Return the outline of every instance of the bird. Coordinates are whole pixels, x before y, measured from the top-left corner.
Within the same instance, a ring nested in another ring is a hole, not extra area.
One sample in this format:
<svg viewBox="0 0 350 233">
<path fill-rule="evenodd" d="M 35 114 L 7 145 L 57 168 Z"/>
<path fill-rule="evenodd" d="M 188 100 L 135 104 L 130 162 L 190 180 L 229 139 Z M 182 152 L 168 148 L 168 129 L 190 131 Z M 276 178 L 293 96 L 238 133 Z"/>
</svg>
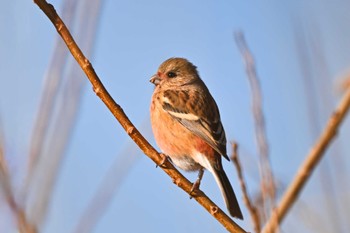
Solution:
<svg viewBox="0 0 350 233">
<path fill-rule="evenodd" d="M 156 74 L 151 77 L 150 81 L 155 86 L 151 100 L 150 109 L 150 114 L 152 129 L 156 143 L 166 157 L 177 167 L 186 171 L 198 171 L 198 177 L 192 188 L 191 193 L 198 189 L 205 169 L 212 173 L 219 187 L 229 213 L 233 217 L 244 220 L 240 207 L 233 189 L 222 165 L 222 156 L 229 161 L 226 150 L 226 138 L 224 129 L 221 121 L 218 107 L 207 87 L 200 77 L 196 66 L 184 58 L 174 57 L 166 60 L 160 65 Z"/>
</svg>

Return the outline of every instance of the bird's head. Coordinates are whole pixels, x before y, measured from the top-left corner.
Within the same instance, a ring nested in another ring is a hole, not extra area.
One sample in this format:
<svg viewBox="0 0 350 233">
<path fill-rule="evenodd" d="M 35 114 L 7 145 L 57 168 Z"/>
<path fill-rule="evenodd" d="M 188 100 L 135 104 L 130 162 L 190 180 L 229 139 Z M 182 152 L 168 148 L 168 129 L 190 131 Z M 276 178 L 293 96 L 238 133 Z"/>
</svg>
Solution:
<svg viewBox="0 0 350 233">
<path fill-rule="evenodd" d="M 194 82 L 199 79 L 199 76 L 196 67 L 192 63 L 187 60 L 183 58 L 170 58 L 164 62 L 160 65 L 156 74 L 151 77 L 150 82 L 157 86 L 158 85 L 176 86 L 180 86 L 188 84 Z"/>
</svg>

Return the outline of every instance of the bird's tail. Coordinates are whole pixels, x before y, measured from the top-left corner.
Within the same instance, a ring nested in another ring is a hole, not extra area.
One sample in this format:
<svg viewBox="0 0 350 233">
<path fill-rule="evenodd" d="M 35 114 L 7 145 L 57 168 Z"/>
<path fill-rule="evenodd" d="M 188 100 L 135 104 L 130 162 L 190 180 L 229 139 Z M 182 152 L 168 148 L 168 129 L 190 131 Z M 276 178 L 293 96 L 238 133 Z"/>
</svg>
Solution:
<svg viewBox="0 0 350 233">
<path fill-rule="evenodd" d="M 215 179 L 219 186 L 228 210 L 231 216 L 234 217 L 238 218 L 243 220 L 243 216 L 241 211 L 235 194 L 228 178 L 225 172 L 222 167 L 221 165 L 220 168 L 215 168 L 213 165 L 213 172 Z"/>
</svg>

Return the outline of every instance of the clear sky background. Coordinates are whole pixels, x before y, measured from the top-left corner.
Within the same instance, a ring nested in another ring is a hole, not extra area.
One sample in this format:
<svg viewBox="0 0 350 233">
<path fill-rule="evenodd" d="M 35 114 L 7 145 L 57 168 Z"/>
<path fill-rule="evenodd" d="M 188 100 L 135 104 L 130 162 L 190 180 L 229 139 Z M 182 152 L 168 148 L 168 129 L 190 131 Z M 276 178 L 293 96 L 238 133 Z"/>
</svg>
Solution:
<svg viewBox="0 0 350 233">
<path fill-rule="evenodd" d="M 336 88 L 341 76 L 348 72 L 350 55 L 349 3 L 343 0 L 329 1 L 183 1 L 103 1 L 91 61 L 97 73 L 112 96 L 148 140 L 156 147 L 149 124 L 149 107 L 153 86 L 148 80 L 156 71 L 160 63 L 170 57 L 185 57 L 197 66 L 201 76 L 217 102 L 228 139 L 237 141 L 240 146 L 240 153 L 250 193 L 254 196 L 259 187 L 254 125 L 251 110 L 251 95 L 242 58 L 233 39 L 233 32 L 241 29 L 255 58 L 262 89 L 263 101 L 272 166 L 281 191 L 287 186 L 327 120 L 341 95 Z M 90 84 L 86 82 L 77 119 L 55 185 L 48 214 L 40 228 L 43 233 L 73 232 L 86 207 L 111 167 L 116 166 L 120 170 L 118 187 L 102 216 L 91 232 L 225 232 L 224 228 L 185 193 L 176 187 L 168 177 L 137 149 L 104 105 L 92 90 Z M 15 188 L 19 190 L 25 172 L 31 132 L 41 96 L 44 78 L 56 41 L 57 33 L 47 18 L 32 1 L 2 1 L 0 11 L 0 120 L 5 142 L 6 155 Z M 334 184 L 328 187 L 338 190 L 327 197 L 337 200 L 336 208 L 342 213 L 338 221 L 342 231 L 346 229 L 344 225 L 350 214 L 349 185 L 336 177 L 349 177 L 349 159 L 340 156 L 349 154 L 350 122 L 346 119 L 335 145 L 337 154 L 323 161 L 321 166 L 328 168 L 332 171 Z M 299 213 L 309 208 L 319 222 L 327 220 L 321 178 L 317 171 L 301 196 L 301 200 L 287 217 L 283 227 L 286 232 L 314 232 L 315 228 L 300 223 Z M 232 164 L 225 161 L 224 166 L 239 199 L 245 216 L 245 221 L 236 221 L 247 230 L 252 230 L 249 216 L 243 203 L 236 172 Z M 226 210 L 218 188 L 211 174 L 206 173 L 201 187 L 213 201 Z M 0 207 L 0 232 L 14 232 L 14 221 L 8 209 Z M 62 1 L 52 1 L 60 14 Z M 4 195 L 0 193 L 0 206 L 4 206 Z M 195 180 L 196 174 L 186 174 L 191 180 Z M 305 85 L 306 79 L 311 80 L 312 87 Z M 334 229 L 331 222 L 323 229 Z M 308 68 L 309 76 L 305 76 L 304 66 Z M 50 159 L 50 147 L 45 156 Z"/>
</svg>

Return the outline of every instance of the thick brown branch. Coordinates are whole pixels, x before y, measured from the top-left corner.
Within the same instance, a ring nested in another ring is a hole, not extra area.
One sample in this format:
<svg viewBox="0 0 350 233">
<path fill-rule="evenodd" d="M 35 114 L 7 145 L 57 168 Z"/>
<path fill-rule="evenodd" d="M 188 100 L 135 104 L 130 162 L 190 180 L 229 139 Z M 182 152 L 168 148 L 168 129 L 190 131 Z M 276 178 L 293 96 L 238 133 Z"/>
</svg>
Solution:
<svg viewBox="0 0 350 233">
<path fill-rule="evenodd" d="M 157 164 L 162 164 L 162 158 L 159 154 L 140 133 L 127 117 L 123 110 L 112 98 L 98 77 L 88 59 L 84 55 L 79 48 L 63 22 L 56 12 L 52 5 L 43 0 L 33 0 L 47 16 L 54 25 L 60 35 L 65 42 L 70 51 L 85 73 L 93 86 L 94 91 L 100 98 L 119 122 L 124 129 L 145 154 Z M 198 202 L 224 226 L 229 232 L 246 232 L 240 227 L 209 199 L 204 193 L 199 191 L 197 195 L 193 198 Z M 167 159 L 161 167 L 173 180 L 178 186 L 188 193 L 190 193 L 193 184 L 185 178 L 182 174 L 181 175 Z"/>
<path fill-rule="evenodd" d="M 339 129 L 340 125 L 345 117 L 349 109 L 350 105 L 350 90 L 348 90 L 338 106 L 330 118 L 325 128 L 308 155 L 303 163 L 300 167 L 297 173 L 289 187 L 287 189 L 279 204 L 275 210 L 275 214 L 274 214 L 277 218 L 277 223 L 275 217 L 271 215 L 271 217 L 265 226 L 262 232 L 265 233 L 271 233 L 275 231 L 277 224 L 282 222 L 285 216 L 295 202 L 306 182 L 310 177 L 312 173 L 316 167 L 318 163 L 325 153 L 332 140 L 336 135 Z"/>
</svg>

